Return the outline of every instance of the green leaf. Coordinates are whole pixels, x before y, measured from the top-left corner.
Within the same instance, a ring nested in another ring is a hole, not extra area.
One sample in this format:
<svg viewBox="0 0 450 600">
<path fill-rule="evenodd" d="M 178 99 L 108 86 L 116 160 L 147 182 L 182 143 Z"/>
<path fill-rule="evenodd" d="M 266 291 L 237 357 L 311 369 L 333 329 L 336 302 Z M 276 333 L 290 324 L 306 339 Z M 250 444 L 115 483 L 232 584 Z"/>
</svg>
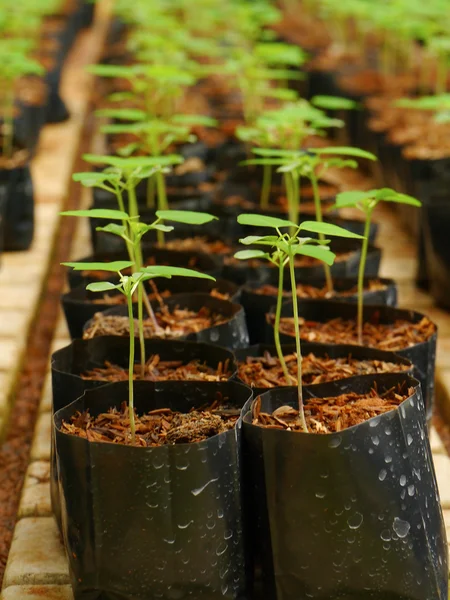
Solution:
<svg viewBox="0 0 450 600">
<path fill-rule="evenodd" d="M 420 207 L 421 206 L 421 202 L 415 198 L 406 194 L 399 193 L 392 189 L 388 188 L 383 188 L 378 190 L 372 190 L 372 193 L 374 193 L 374 199 L 378 201 L 392 202 Z"/>
<path fill-rule="evenodd" d="M 76 182 L 80 182 L 83 185 L 87 187 L 91 187 L 112 181 L 120 181 L 120 174 L 107 173 L 85 172 L 82 173 L 76 173 L 72 175 L 72 179 Z"/>
<path fill-rule="evenodd" d="M 264 215 L 252 214 L 240 214 L 237 219 L 238 223 L 245 225 L 261 227 L 281 228 L 282 227 L 297 227 L 297 225 L 291 221 L 274 217 Z"/>
<path fill-rule="evenodd" d="M 164 232 L 170 232 L 174 230 L 174 228 L 173 226 L 169 226 L 162 224 L 155 224 L 150 228 L 153 229 L 158 230 Z"/>
<path fill-rule="evenodd" d="M 269 258 L 269 254 L 266 253 L 261 250 L 255 250 L 249 249 L 247 250 L 243 250 L 239 251 L 234 254 L 234 258 L 241 260 L 255 259 L 264 258 Z"/>
<path fill-rule="evenodd" d="M 194 126 L 215 127 L 218 125 L 218 121 L 215 119 L 207 116 L 194 114 L 187 114 L 183 115 L 174 115 L 171 120 L 177 124 L 182 124 Z"/>
<path fill-rule="evenodd" d="M 86 290 L 94 292 L 104 292 L 109 291 L 115 289 L 120 289 L 120 283 L 119 285 L 115 285 L 109 282 L 94 282 L 92 283 L 91 283 L 86 286 Z"/>
<path fill-rule="evenodd" d="M 113 261 L 108 263 L 96 262 L 70 262 L 60 263 L 64 266 L 72 267 L 75 271 L 95 271 L 118 272 L 127 269 L 133 266 L 134 263 L 130 261 Z"/>
<path fill-rule="evenodd" d="M 201 212 L 178 210 L 158 210 L 156 213 L 157 218 L 165 220 L 170 221 L 186 224 L 195 225 L 201 225 L 212 221 L 218 218 L 208 213 Z"/>
<path fill-rule="evenodd" d="M 102 219 L 117 220 L 121 220 L 121 221 L 129 219 L 129 215 L 125 212 L 119 210 L 111 209 L 88 209 L 84 210 L 80 210 L 66 211 L 60 213 L 61 215 L 66 216 L 86 217 Z"/>
<path fill-rule="evenodd" d="M 336 202 L 335 206 L 338 208 L 351 207 L 357 206 L 361 202 L 371 198 L 371 191 L 345 191 L 337 194 L 336 198 Z"/>
<path fill-rule="evenodd" d="M 103 227 L 96 227 L 96 231 L 101 231 L 113 234 L 122 237 L 126 234 L 126 228 L 122 225 L 121 225 L 114 223 L 109 223 L 109 224 Z"/>
<path fill-rule="evenodd" d="M 266 245 L 274 245 L 281 239 L 277 236 L 248 236 L 239 240 L 241 244 L 247 245 L 258 244 L 258 243 Z"/>
<path fill-rule="evenodd" d="M 144 121 L 147 117 L 146 113 L 143 110 L 130 108 L 108 108 L 106 109 L 102 109 L 95 111 L 95 115 L 101 117 L 105 117 L 122 120 L 139 121 Z"/>
<path fill-rule="evenodd" d="M 367 151 L 358 148 L 344 147 L 332 147 L 328 148 L 309 148 L 308 151 L 315 154 L 322 155 L 333 155 L 335 154 L 345 156 L 349 156 L 366 159 L 374 161 L 378 160 L 375 155 Z"/>
<path fill-rule="evenodd" d="M 154 157 L 143 156 L 135 157 L 123 157 L 104 155 L 83 154 L 83 159 L 88 162 L 94 164 L 104 164 L 124 170 L 131 170 L 139 168 L 169 166 L 182 163 L 184 159 L 179 155 L 169 155 Z"/>
<path fill-rule="evenodd" d="M 322 223 L 314 221 L 305 221 L 300 224 L 300 230 L 316 233 L 333 236 L 348 238 L 362 239 L 365 237 L 358 234 L 352 232 L 346 229 L 336 225 L 328 223 Z"/>
<path fill-rule="evenodd" d="M 358 108 L 360 105 L 356 102 L 350 99 L 346 98 L 332 96 L 322 95 L 318 95 L 311 98 L 311 103 L 315 106 L 322 109 L 329 110 L 346 110 Z"/>
<path fill-rule="evenodd" d="M 319 260 L 329 265 L 333 265 L 336 255 L 324 246 L 319 246 L 304 244 L 297 245 L 291 246 L 291 250 L 294 254 L 298 254 L 308 256 Z"/>
<path fill-rule="evenodd" d="M 142 269 L 141 272 L 153 276 L 174 276 L 193 277 L 211 280 L 215 281 L 215 278 L 207 274 L 201 272 L 186 268 L 169 266 L 150 266 Z"/>
</svg>

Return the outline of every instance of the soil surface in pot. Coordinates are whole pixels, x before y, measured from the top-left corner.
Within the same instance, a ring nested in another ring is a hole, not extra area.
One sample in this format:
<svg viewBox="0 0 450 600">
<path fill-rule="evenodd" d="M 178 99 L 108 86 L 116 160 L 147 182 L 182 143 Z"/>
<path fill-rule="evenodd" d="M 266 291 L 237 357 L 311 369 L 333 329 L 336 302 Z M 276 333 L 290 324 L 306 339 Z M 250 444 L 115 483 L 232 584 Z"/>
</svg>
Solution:
<svg viewBox="0 0 450 600">
<path fill-rule="evenodd" d="M 194 252 L 200 252 L 211 255 L 212 254 L 220 255 L 229 254 L 233 251 L 233 248 L 222 240 L 211 240 L 204 236 L 195 236 L 190 238 L 169 240 L 159 247 L 171 250 Z"/>
<path fill-rule="evenodd" d="M 305 284 L 297 284 L 297 296 L 301 298 L 329 298 L 353 296 L 357 294 L 357 285 L 347 290 L 340 291 L 336 290 L 329 291 L 327 286 L 319 287 L 321 288 Z M 252 290 L 255 294 L 266 295 L 276 297 L 278 292 L 278 288 L 270 284 L 265 284 L 260 287 Z M 386 289 L 386 285 L 378 280 L 373 280 L 368 282 L 368 284 L 364 289 L 365 292 L 380 291 Z M 291 292 L 288 290 L 283 290 L 283 297 L 291 297 Z"/>
<path fill-rule="evenodd" d="M 198 360 L 194 360 L 186 363 L 180 360 L 162 361 L 159 355 L 155 354 L 148 359 L 145 366 L 145 374 L 144 379 L 151 381 L 165 381 L 169 380 L 190 381 L 226 381 L 231 377 L 231 373 L 228 359 L 224 362 L 220 361 L 215 369 Z M 128 370 L 105 360 L 105 366 L 101 368 L 95 368 L 86 372 L 81 375 L 82 379 L 98 381 L 107 381 L 112 382 L 128 380 Z M 133 378 L 140 379 L 140 364 L 135 364 Z"/>
<path fill-rule="evenodd" d="M 107 304 L 112 306 L 125 305 L 127 302 L 126 296 L 121 293 L 109 295 L 105 294 L 99 297 L 92 298 L 90 301 L 94 304 Z M 172 293 L 170 290 L 166 290 L 159 292 L 153 282 L 150 282 L 155 292 L 148 294 L 149 301 L 151 302 L 156 300 L 162 303 L 163 299 L 171 297 Z M 220 299 L 229 300 L 230 298 L 230 294 L 220 292 L 214 288 L 209 293 L 210 296 Z"/>
<path fill-rule="evenodd" d="M 170 445 L 200 442 L 221 433 L 225 432 L 234 427 L 239 416 L 240 410 L 230 406 L 225 398 L 218 396 L 210 406 L 186 413 L 175 412 L 168 408 L 163 408 L 151 411 L 143 415 L 136 415 L 136 445 L 144 447 L 155 447 Z M 63 422 L 61 426 L 61 432 L 84 438 L 91 442 L 102 442 L 126 445 L 132 445 L 128 407 L 127 403 L 123 403 L 120 411 L 112 409 L 93 418 L 88 411 L 83 413 L 78 412 L 71 418 L 70 422 Z"/>
<path fill-rule="evenodd" d="M 254 202 L 238 195 L 233 195 L 227 197 L 220 203 L 227 207 L 237 207 L 241 209 L 241 211 L 253 212 L 256 208 L 260 208 L 259 202 Z M 288 204 L 288 199 L 284 196 L 278 196 L 274 201 L 269 203 L 264 209 L 264 211 L 287 214 L 289 209 Z M 299 209 L 299 214 L 315 215 L 315 206 L 312 200 L 305 199 L 301 201 Z M 326 214 L 330 210 L 334 203 L 334 200 L 329 200 L 321 199 L 322 212 Z"/>
<path fill-rule="evenodd" d="M 398 320 L 391 324 L 377 323 L 375 314 L 374 319 L 363 324 L 363 345 L 384 350 L 395 351 L 404 349 L 426 341 L 435 333 L 436 327 L 427 317 L 423 317 L 417 324 L 404 320 Z M 326 322 L 311 321 L 300 318 L 300 333 L 301 339 L 312 342 L 328 343 L 357 344 L 358 340 L 356 320 L 345 320 L 341 318 L 336 318 Z M 293 318 L 281 318 L 280 331 L 295 338 L 295 328 Z"/>
<path fill-rule="evenodd" d="M 333 397 L 317 398 L 311 398 L 305 399 L 304 409 L 307 426 L 310 433 L 323 434 L 335 433 L 364 422 L 369 419 L 395 409 L 406 399 L 414 393 L 414 388 L 404 389 L 395 387 L 381 394 L 374 387 L 369 394 L 359 394 L 352 392 Z M 298 432 L 303 432 L 298 410 L 289 406 L 282 406 L 278 408 L 271 414 L 261 412 L 261 401 L 259 396 L 255 402 L 253 410 L 253 424 L 267 428 Z"/>
<path fill-rule="evenodd" d="M 155 313 L 156 324 L 151 318 L 144 319 L 144 338 L 152 338 L 173 339 L 226 323 L 228 319 L 219 314 L 213 313 L 205 307 L 198 311 L 176 308 L 171 310 L 166 306 L 162 306 L 159 312 Z M 111 315 L 106 315 L 96 312 L 89 327 L 84 332 L 83 339 L 89 339 L 100 336 L 111 335 L 129 337 L 129 320 L 127 316 Z M 135 332 L 138 332 L 138 321 L 135 319 Z"/>
<path fill-rule="evenodd" d="M 257 259 L 246 260 L 244 264 L 242 260 L 237 259 L 233 256 L 229 256 L 224 259 L 225 264 L 230 266 L 235 265 L 245 265 L 256 268 L 264 265 L 273 268 L 277 268 L 273 264 L 266 261 L 262 261 Z M 322 262 L 315 258 L 307 256 L 297 255 L 295 259 L 295 267 L 310 267 L 322 265 L 324 264 Z M 349 252 L 340 252 L 336 253 L 335 264 L 346 260 L 355 255 L 356 255 L 356 251 L 351 251 Z"/>
<path fill-rule="evenodd" d="M 361 360 L 355 359 L 351 356 L 336 358 L 320 357 L 311 353 L 302 357 L 302 381 L 303 385 L 317 384 L 355 376 L 392 372 L 408 371 L 408 365 L 376 360 Z M 251 387 L 264 388 L 268 389 L 281 386 L 292 385 L 297 385 L 297 353 L 292 353 L 284 357 L 289 374 L 292 378 L 291 382 L 286 382 L 278 357 L 272 356 L 269 352 L 265 352 L 264 356 L 255 357 L 249 356 L 242 362 L 238 363 L 238 375 L 242 381 Z"/>
</svg>

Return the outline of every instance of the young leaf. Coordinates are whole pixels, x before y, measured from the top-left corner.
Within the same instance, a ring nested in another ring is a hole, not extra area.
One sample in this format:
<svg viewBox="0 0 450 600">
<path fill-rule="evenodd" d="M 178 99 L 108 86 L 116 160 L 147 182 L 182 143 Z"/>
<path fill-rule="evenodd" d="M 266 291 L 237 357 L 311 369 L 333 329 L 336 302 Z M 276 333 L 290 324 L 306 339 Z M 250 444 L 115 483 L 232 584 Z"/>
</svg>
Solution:
<svg viewBox="0 0 450 600">
<path fill-rule="evenodd" d="M 200 225 L 205 224 L 217 219 L 218 218 L 207 213 L 202 212 L 178 210 L 156 210 L 156 216 L 160 219 L 186 224 L 195 225 Z"/>
<path fill-rule="evenodd" d="M 294 254 L 298 254 L 308 256 L 319 260 L 326 263 L 327 265 L 331 266 L 334 262 L 336 255 L 332 252 L 325 246 L 314 246 L 306 244 L 300 244 L 291 246 L 291 250 Z"/>
<path fill-rule="evenodd" d="M 358 148 L 346 147 L 332 147 L 328 148 L 310 148 L 309 152 L 316 154 L 323 155 L 332 155 L 336 154 L 344 156 L 351 156 L 370 160 L 374 161 L 378 160 L 375 155 L 367 151 Z"/>
<path fill-rule="evenodd" d="M 121 237 L 125 235 L 126 233 L 126 228 L 122 225 L 116 224 L 118 223 L 109 223 L 109 224 L 103 227 L 96 227 L 96 231 L 101 231 L 113 234 Z"/>
<path fill-rule="evenodd" d="M 239 224 L 245 225 L 263 227 L 279 228 L 284 227 L 297 227 L 297 225 L 291 221 L 274 217 L 264 215 L 252 214 L 240 214 L 237 219 Z"/>
<path fill-rule="evenodd" d="M 274 245 L 281 239 L 277 236 L 248 236 L 239 240 L 241 244 L 248 245 L 256 244 L 258 243 L 266 245 Z"/>
<path fill-rule="evenodd" d="M 86 217 L 102 219 L 117 220 L 121 220 L 121 221 L 129 219 L 129 216 L 126 212 L 114 209 L 87 209 L 85 210 L 81 210 L 65 211 L 60 213 L 61 215 L 66 216 Z"/>
<path fill-rule="evenodd" d="M 98 262 L 70 262 L 60 263 L 64 266 L 70 267 L 77 271 L 97 271 L 118 272 L 132 267 L 134 263 L 130 261 L 113 261 L 108 263 Z"/>
<path fill-rule="evenodd" d="M 141 273 L 142 272 L 151 276 L 168 276 L 166 277 L 176 276 L 193 277 L 207 279 L 215 281 L 215 278 L 207 274 L 190 269 L 186 268 L 179 267 L 165 266 L 150 266 L 142 269 Z"/>
<path fill-rule="evenodd" d="M 370 191 L 358 191 L 347 191 L 337 194 L 335 206 L 338 208 L 351 207 L 357 206 L 361 202 L 369 198 L 370 196 Z"/>
<path fill-rule="evenodd" d="M 333 236 L 348 238 L 363 239 L 364 236 L 354 233 L 346 229 L 333 224 L 328 223 L 324 223 L 313 221 L 305 221 L 300 224 L 300 230 L 316 233 Z"/>
<path fill-rule="evenodd" d="M 87 187 L 93 187 L 100 184 L 111 181 L 115 180 L 116 182 L 120 180 L 120 174 L 106 173 L 84 172 L 82 173 L 76 173 L 72 175 L 73 181 L 78 182 Z"/>
<path fill-rule="evenodd" d="M 241 260 L 245 260 L 259 258 L 268 258 L 271 256 L 261 250 L 255 250 L 249 249 L 247 250 L 243 250 L 239 251 L 234 254 L 234 258 Z"/>
<path fill-rule="evenodd" d="M 350 99 L 346 98 L 330 96 L 322 95 L 318 95 L 311 98 L 311 103 L 315 106 L 322 109 L 329 110 L 347 110 L 352 109 L 359 108 L 360 105 L 356 102 Z"/>
<path fill-rule="evenodd" d="M 113 284 L 109 282 L 94 282 L 87 285 L 86 288 L 88 291 L 97 292 L 104 292 L 109 291 L 115 289 L 120 289 L 120 284 L 116 285 Z"/>
</svg>

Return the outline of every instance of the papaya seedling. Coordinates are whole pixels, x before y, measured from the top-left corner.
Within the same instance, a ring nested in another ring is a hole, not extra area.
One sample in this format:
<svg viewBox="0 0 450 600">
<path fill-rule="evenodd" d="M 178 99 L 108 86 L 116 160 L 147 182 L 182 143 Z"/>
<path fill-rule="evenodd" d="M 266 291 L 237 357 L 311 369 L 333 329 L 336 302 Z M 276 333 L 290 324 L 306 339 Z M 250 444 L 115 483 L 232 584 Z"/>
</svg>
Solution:
<svg viewBox="0 0 450 600">
<path fill-rule="evenodd" d="M 357 325 L 358 344 L 362 345 L 363 341 L 363 303 L 364 281 L 365 270 L 369 240 L 369 234 L 373 211 L 380 202 L 390 202 L 409 205 L 416 207 L 420 207 L 422 202 L 408 195 L 396 192 L 395 190 L 388 188 L 383 188 L 364 191 L 348 191 L 337 194 L 335 208 L 353 207 L 358 209 L 363 213 L 365 220 L 364 233 L 358 275 Z"/>
<path fill-rule="evenodd" d="M 298 301 L 295 271 L 295 256 L 300 255 L 308 256 L 332 266 L 336 256 L 329 248 L 329 240 L 312 237 L 300 237 L 303 232 L 350 238 L 362 238 L 336 225 L 310 221 L 306 221 L 298 225 L 292 221 L 264 215 L 242 214 L 237 219 L 239 224 L 274 229 L 274 235 L 248 236 L 239 241 L 245 246 L 265 246 L 268 250 L 250 249 L 238 251 L 234 256 L 241 260 L 262 259 L 267 260 L 278 268 L 278 285 L 274 329 L 274 342 L 286 382 L 292 381 L 285 362 L 280 343 L 280 329 L 281 311 L 283 300 L 284 278 L 284 270 L 288 265 L 291 287 L 296 348 L 297 358 L 297 382 L 299 413 L 303 430 L 308 431 L 304 413 L 302 383 L 302 359 L 300 337 L 300 326 L 298 312 Z M 289 232 L 281 233 L 283 228 L 289 228 Z"/>
<path fill-rule="evenodd" d="M 128 404 L 131 438 L 132 444 L 136 444 L 136 434 L 134 400 L 134 376 L 135 354 L 135 319 L 133 311 L 133 296 L 145 281 L 159 277 L 170 278 L 174 276 L 200 277 L 214 280 L 211 276 L 189 269 L 166 266 L 145 267 L 142 271 L 134 272 L 131 276 L 125 275 L 121 272 L 136 265 L 130 261 L 117 261 L 108 263 L 82 262 L 68 262 L 62 264 L 77 270 L 99 270 L 109 273 L 115 273 L 120 278 L 118 283 L 106 281 L 89 283 L 85 288 L 90 291 L 102 293 L 116 289 L 126 297 L 129 327 L 129 356 L 128 381 L 129 391 Z M 143 330 L 142 314 L 138 319 L 139 330 Z M 141 379 L 144 375 L 141 369 Z"/>
</svg>

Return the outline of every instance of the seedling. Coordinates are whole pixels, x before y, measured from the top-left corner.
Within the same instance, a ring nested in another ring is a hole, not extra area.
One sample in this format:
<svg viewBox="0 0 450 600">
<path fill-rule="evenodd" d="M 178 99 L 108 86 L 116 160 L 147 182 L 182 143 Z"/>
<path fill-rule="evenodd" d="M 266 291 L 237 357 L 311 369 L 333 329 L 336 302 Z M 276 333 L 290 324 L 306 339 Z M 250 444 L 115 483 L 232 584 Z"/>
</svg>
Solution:
<svg viewBox="0 0 450 600">
<path fill-rule="evenodd" d="M 292 381 L 287 369 L 280 343 L 280 324 L 283 295 L 284 269 L 287 265 L 289 269 L 292 297 L 297 360 L 297 381 L 299 412 L 303 430 L 308 431 L 304 413 L 302 383 L 302 359 L 300 337 L 300 327 L 298 313 L 298 301 L 295 271 L 295 256 L 300 255 L 312 257 L 329 265 L 333 264 L 336 255 L 328 248 L 329 240 L 310 237 L 300 237 L 302 232 L 350 238 L 362 238 L 336 225 L 310 221 L 306 221 L 298 225 L 291 221 L 263 215 L 242 214 L 238 218 L 238 222 L 243 225 L 258 227 L 270 228 L 275 230 L 274 235 L 256 236 L 248 236 L 239 241 L 245 245 L 259 245 L 268 247 L 269 251 L 251 249 L 239 251 L 235 254 L 235 258 L 242 260 L 261 259 L 267 260 L 276 266 L 279 274 L 274 329 L 274 340 L 278 357 L 287 383 Z M 280 231 L 285 228 L 289 228 L 291 232 L 285 233 Z"/>
<path fill-rule="evenodd" d="M 18 79 L 25 75 L 41 75 L 44 71 L 43 67 L 37 62 L 27 57 L 29 46 L 27 40 L 7 39 L 0 40 L 0 78 L 2 91 L 1 92 L 1 105 L 3 120 L 3 155 L 7 158 L 11 158 L 13 151 L 14 123 L 14 98 L 15 84 Z"/>
<path fill-rule="evenodd" d="M 135 320 L 133 310 L 133 297 L 136 291 L 142 287 L 143 282 L 158 277 L 170 278 L 174 276 L 198 277 L 214 280 L 211 276 L 189 269 L 166 266 L 147 267 L 129 276 L 121 272 L 135 266 L 131 261 L 118 261 L 110 263 L 70 262 L 62 264 L 77 270 L 101 270 L 108 273 L 116 273 L 119 278 L 119 283 L 104 281 L 87 284 L 86 290 L 102 293 L 113 290 L 117 290 L 125 296 L 127 301 L 129 328 L 129 375 L 128 379 L 129 385 L 129 418 L 132 443 L 136 444 L 136 433 L 134 403 L 134 375 L 135 353 Z M 138 319 L 139 330 L 143 330 L 142 314 Z M 141 379 L 144 375 L 141 369 Z M 143 355 L 141 353 L 141 365 Z"/>
<path fill-rule="evenodd" d="M 108 223 L 105 227 L 96 227 L 97 231 L 103 231 L 117 236 L 124 240 L 134 272 L 140 272 L 144 270 L 143 258 L 141 245 L 142 237 L 149 231 L 160 231 L 167 232 L 172 231 L 173 227 L 164 224 L 164 220 L 192 225 L 201 225 L 207 223 L 216 218 L 210 214 L 191 211 L 156 211 L 156 221 L 150 224 L 141 223 L 138 216 L 132 216 L 122 210 L 98 209 L 65 211 L 61 215 L 93 218 L 119 222 Z M 141 375 L 145 368 L 145 348 L 143 322 L 143 308 L 144 304 L 156 330 L 159 329 L 155 316 L 148 297 L 144 292 L 142 285 L 136 285 L 137 294 L 139 334 L 141 353 Z"/>
<path fill-rule="evenodd" d="M 440 94 L 433 96 L 424 96 L 417 98 L 404 98 L 396 101 L 395 105 L 399 107 L 404 108 L 420 110 L 434 112 L 434 120 L 438 123 L 446 123 L 450 122 L 450 94 Z"/>
<path fill-rule="evenodd" d="M 376 160 L 374 155 L 361 149 L 346 147 L 331 147 L 329 148 L 314 148 L 299 151 L 271 149 L 254 149 L 254 153 L 259 157 L 248 162 L 254 164 L 279 166 L 277 171 L 284 174 L 290 221 L 298 222 L 300 211 L 300 198 L 301 192 L 300 183 L 301 177 L 308 179 L 312 185 L 316 217 L 317 222 L 323 223 L 323 218 L 318 181 L 329 168 L 357 168 L 358 164 L 352 157 Z M 324 267 L 328 290 L 333 291 L 333 285 L 329 266 L 325 263 Z M 319 240 L 324 241 L 324 235 L 319 233 Z"/>
<path fill-rule="evenodd" d="M 365 217 L 364 238 L 362 242 L 362 246 L 358 277 L 357 325 L 358 342 L 361 346 L 363 342 L 362 334 L 363 330 L 363 303 L 364 281 L 365 270 L 369 240 L 369 234 L 372 216 L 374 210 L 379 202 L 390 202 L 409 205 L 417 207 L 422 206 L 420 201 L 408 195 L 397 192 L 389 188 L 383 188 L 366 191 L 349 191 L 338 194 L 336 198 L 336 208 L 355 207 L 362 211 Z"/>
</svg>

